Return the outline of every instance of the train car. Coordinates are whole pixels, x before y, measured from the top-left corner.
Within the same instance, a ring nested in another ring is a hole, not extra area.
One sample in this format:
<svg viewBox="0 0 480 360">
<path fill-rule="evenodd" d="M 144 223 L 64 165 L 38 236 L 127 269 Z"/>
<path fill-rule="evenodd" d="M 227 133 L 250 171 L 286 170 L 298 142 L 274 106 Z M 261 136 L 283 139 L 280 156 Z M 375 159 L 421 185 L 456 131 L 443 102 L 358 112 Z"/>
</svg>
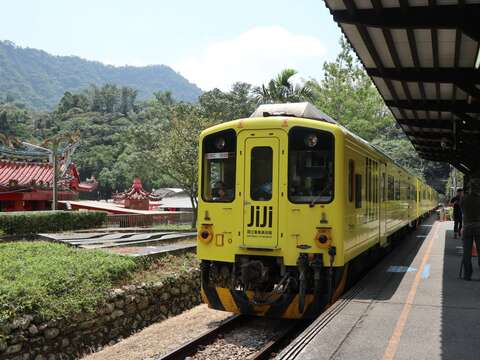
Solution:
<svg viewBox="0 0 480 360">
<path fill-rule="evenodd" d="M 379 150 L 338 124 L 332 119 L 308 103 L 261 105 L 250 118 L 226 122 L 203 131 L 200 136 L 199 165 L 198 237 L 197 254 L 201 261 L 202 299 L 212 308 L 237 313 L 286 318 L 305 318 L 315 316 L 340 295 L 351 275 L 359 271 L 359 265 L 371 260 L 372 255 L 389 246 L 398 232 L 413 226 L 436 206 L 434 190 L 396 164 Z"/>
</svg>

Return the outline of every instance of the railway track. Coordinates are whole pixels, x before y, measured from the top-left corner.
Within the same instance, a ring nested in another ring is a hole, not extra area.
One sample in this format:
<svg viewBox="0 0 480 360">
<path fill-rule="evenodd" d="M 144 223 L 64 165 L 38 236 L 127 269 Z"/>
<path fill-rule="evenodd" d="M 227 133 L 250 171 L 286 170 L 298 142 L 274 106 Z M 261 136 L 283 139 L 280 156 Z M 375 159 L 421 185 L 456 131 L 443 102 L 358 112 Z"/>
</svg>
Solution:
<svg viewBox="0 0 480 360">
<path fill-rule="evenodd" d="M 308 326 L 308 322 L 296 320 L 286 320 L 257 318 L 241 315 L 236 315 L 223 322 L 217 327 L 208 331 L 200 336 L 169 353 L 159 357 L 155 360 L 182 360 L 188 358 L 196 359 L 211 358 L 240 358 L 251 360 L 260 360 L 269 359 L 288 339 L 293 337 Z M 267 335 L 262 334 L 261 339 L 257 339 L 252 335 L 250 340 L 256 342 L 253 350 L 249 348 L 249 352 L 243 356 L 236 354 L 229 354 L 229 350 L 222 348 L 222 344 L 215 345 L 216 342 L 223 341 L 230 344 L 237 342 L 233 339 L 243 332 L 247 333 L 246 337 L 249 337 L 249 332 L 257 330 L 260 327 L 264 327 L 267 323 L 266 329 Z M 209 350 L 209 346 L 214 347 L 208 355 L 201 355 Z M 210 356 L 215 353 L 214 357 Z M 224 341 L 230 337 L 231 339 Z"/>
</svg>

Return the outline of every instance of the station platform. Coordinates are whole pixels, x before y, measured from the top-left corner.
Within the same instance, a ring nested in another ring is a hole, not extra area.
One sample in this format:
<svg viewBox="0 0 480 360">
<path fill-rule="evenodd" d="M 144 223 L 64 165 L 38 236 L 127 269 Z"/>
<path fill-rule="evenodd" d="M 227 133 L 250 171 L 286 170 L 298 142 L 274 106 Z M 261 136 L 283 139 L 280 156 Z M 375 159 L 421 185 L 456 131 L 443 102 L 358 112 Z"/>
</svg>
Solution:
<svg viewBox="0 0 480 360">
<path fill-rule="evenodd" d="M 474 273 L 471 281 L 459 280 L 459 272 L 461 261 L 461 239 L 453 239 L 453 221 L 439 222 L 431 218 L 426 220 L 414 231 L 405 237 L 402 242 L 359 282 L 318 318 L 286 348 L 278 355 L 276 359 L 303 359 L 307 360 L 332 359 L 474 359 L 480 360 L 480 273 L 476 258 L 473 258 Z"/>
</svg>

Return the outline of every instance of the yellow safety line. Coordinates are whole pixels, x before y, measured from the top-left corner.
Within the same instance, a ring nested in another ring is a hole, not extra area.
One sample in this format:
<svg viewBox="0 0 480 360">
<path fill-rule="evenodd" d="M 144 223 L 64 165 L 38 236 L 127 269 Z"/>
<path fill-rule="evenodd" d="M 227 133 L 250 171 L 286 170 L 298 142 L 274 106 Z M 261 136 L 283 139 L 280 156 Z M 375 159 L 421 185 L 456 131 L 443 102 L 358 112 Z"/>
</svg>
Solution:
<svg viewBox="0 0 480 360">
<path fill-rule="evenodd" d="M 419 270 L 417 272 L 408 294 L 403 308 L 399 318 L 398 319 L 392 335 L 389 340 L 388 344 L 383 357 L 384 360 L 393 360 L 396 354 L 402 333 L 403 333 L 407 319 L 411 310 L 413 303 L 421 278 L 421 274 L 430 256 L 434 241 L 437 236 L 438 230 L 437 222 L 431 232 L 432 235 L 429 240 L 426 251 L 423 256 Z"/>
</svg>

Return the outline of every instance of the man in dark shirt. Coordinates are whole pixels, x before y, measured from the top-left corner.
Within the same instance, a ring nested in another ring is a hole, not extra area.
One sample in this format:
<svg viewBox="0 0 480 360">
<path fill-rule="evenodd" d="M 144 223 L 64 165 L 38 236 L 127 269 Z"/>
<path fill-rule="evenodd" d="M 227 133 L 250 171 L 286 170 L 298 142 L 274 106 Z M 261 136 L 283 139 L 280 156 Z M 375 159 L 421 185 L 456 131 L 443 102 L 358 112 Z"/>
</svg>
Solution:
<svg viewBox="0 0 480 360">
<path fill-rule="evenodd" d="M 478 251 L 480 248 L 480 178 L 472 178 L 468 183 L 467 193 L 461 202 L 461 207 L 464 224 L 464 228 L 462 237 L 463 239 L 463 263 L 465 272 L 464 277 L 465 280 L 470 280 L 473 270 L 471 261 L 472 253 L 472 248 L 474 240 Z M 480 267 L 480 257 L 476 256 L 478 261 Z"/>
<path fill-rule="evenodd" d="M 454 228 L 454 238 L 457 238 L 459 234 L 460 235 L 462 227 L 462 222 L 463 218 L 462 213 L 461 204 L 463 196 L 463 189 L 459 188 L 458 190 L 457 188 L 457 195 L 451 199 L 450 204 L 453 208 Z"/>
</svg>

